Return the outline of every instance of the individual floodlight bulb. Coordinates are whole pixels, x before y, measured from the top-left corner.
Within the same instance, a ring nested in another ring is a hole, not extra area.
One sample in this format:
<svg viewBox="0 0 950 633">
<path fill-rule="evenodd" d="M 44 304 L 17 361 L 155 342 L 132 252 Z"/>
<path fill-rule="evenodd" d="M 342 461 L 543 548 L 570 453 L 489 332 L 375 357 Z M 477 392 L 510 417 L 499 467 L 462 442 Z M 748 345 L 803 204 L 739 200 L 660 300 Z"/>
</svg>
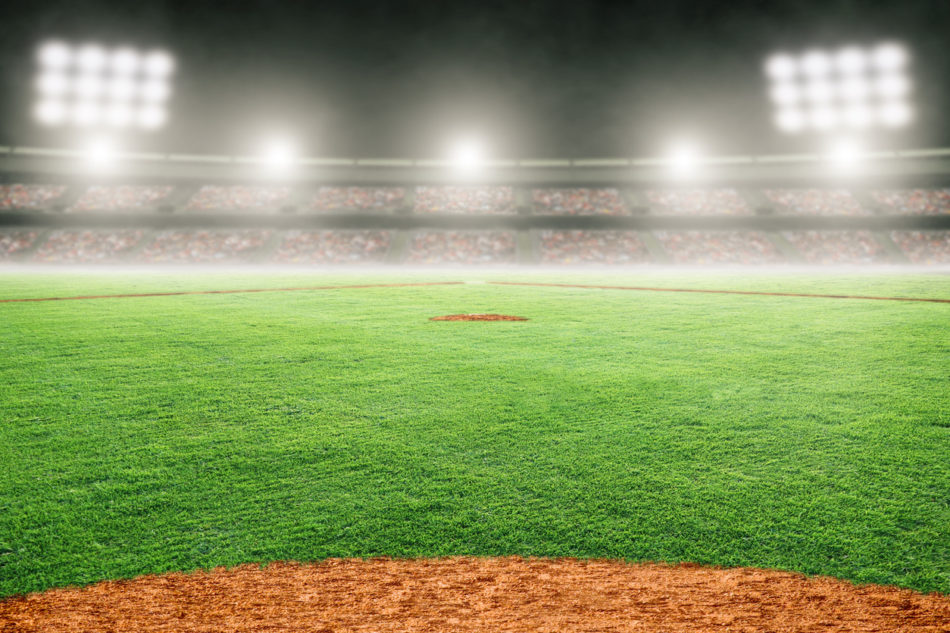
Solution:
<svg viewBox="0 0 950 633">
<path fill-rule="evenodd" d="M 806 120 L 805 116 L 801 110 L 794 108 L 788 108 L 779 111 L 775 117 L 775 122 L 779 129 L 787 133 L 796 133 L 802 131 L 806 125 Z"/>
<path fill-rule="evenodd" d="M 113 73 L 120 76 L 126 76 L 135 74 L 139 68 L 140 64 L 140 57 L 134 50 L 127 48 L 122 48 L 115 51 L 111 56 L 110 63 Z"/>
<path fill-rule="evenodd" d="M 99 75 L 90 75 L 86 74 L 78 77 L 74 83 L 74 89 L 76 94 L 80 99 L 89 100 L 93 100 L 99 97 L 104 88 L 104 84 Z"/>
<path fill-rule="evenodd" d="M 108 96 L 115 101 L 130 101 L 135 95 L 136 87 L 133 81 L 126 77 L 116 77 L 110 81 L 107 90 Z"/>
<path fill-rule="evenodd" d="M 62 101 L 50 99 L 42 101 L 37 105 L 35 113 L 36 117 L 42 124 L 52 126 L 59 125 L 65 122 L 67 114 L 67 110 L 65 105 Z"/>
<path fill-rule="evenodd" d="M 770 92 L 770 96 L 774 102 L 782 106 L 794 105 L 800 101 L 802 97 L 801 91 L 795 83 L 788 82 L 774 84 Z"/>
<path fill-rule="evenodd" d="M 85 127 L 94 125 L 99 122 L 101 115 L 101 110 L 98 104 L 92 101 L 80 101 L 73 108 L 72 114 L 73 122 L 77 125 Z"/>
<path fill-rule="evenodd" d="M 54 70 L 58 71 L 63 70 L 71 64 L 72 60 L 72 53 L 70 49 L 65 43 L 55 41 L 45 43 L 41 46 L 38 52 L 38 56 L 41 66 L 48 70 Z"/>
<path fill-rule="evenodd" d="M 138 112 L 137 119 L 138 125 L 146 129 L 156 129 L 164 125 L 166 118 L 166 114 L 163 108 L 155 105 L 147 105 Z"/>
<path fill-rule="evenodd" d="M 146 76 L 159 78 L 168 76 L 174 70 L 174 62 L 170 54 L 164 51 L 152 51 L 143 59 L 143 68 Z"/>
<path fill-rule="evenodd" d="M 814 78 L 823 78 L 829 74 L 833 66 L 832 59 L 825 53 L 821 51 L 811 51 L 803 56 L 801 62 L 802 69 L 805 75 Z"/>
<path fill-rule="evenodd" d="M 132 108 L 126 103 L 118 102 L 111 105 L 106 112 L 105 118 L 109 126 L 121 128 L 130 125 L 132 121 Z"/>
<path fill-rule="evenodd" d="M 912 112 L 909 105 L 900 101 L 884 103 L 879 110 L 879 118 L 881 123 L 887 127 L 902 127 L 910 123 L 912 116 Z"/>
<path fill-rule="evenodd" d="M 820 106 L 815 108 L 811 111 L 809 119 L 812 127 L 818 130 L 825 131 L 835 128 L 838 124 L 839 120 L 838 113 L 835 108 L 828 106 Z"/>
<path fill-rule="evenodd" d="M 841 82 L 838 87 L 838 93 L 840 98 L 847 102 L 861 102 L 867 99 L 871 91 L 871 86 L 864 78 L 856 76 L 850 77 Z"/>
<path fill-rule="evenodd" d="M 867 128 L 873 121 L 873 114 L 871 108 L 864 104 L 853 104 L 845 109 L 842 113 L 842 121 L 846 127 L 857 129 Z"/>
<path fill-rule="evenodd" d="M 791 56 L 784 54 L 777 54 L 768 59 L 765 66 L 766 72 L 770 78 L 776 81 L 787 81 L 793 78 L 797 71 L 797 66 L 795 61 Z"/>
<path fill-rule="evenodd" d="M 168 84 L 162 80 L 151 80 L 142 85 L 140 93 L 143 101 L 155 103 L 164 101 L 168 98 L 170 91 Z"/>
<path fill-rule="evenodd" d="M 45 72 L 38 77 L 37 84 L 37 88 L 42 95 L 49 97 L 58 97 L 64 95 L 69 89 L 70 82 L 66 75 L 58 72 Z"/>
<path fill-rule="evenodd" d="M 107 62 L 107 56 L 103 48 L 95 44 L 89 44 L 80 48 L 77 53 L 76 59 L 76 63 L 81 72 L 92 74 L 100 72 L 104 68 Z"/>
<path fill-rule="evenodd" d="M 874 89 L 875 93 L 885 99 L 894 99 L 906 96 L 910 90 L 910 82 L 903 74 L 888 74 L 878 78 L 874 83 Z"/>
<path fill-rule="evenodd" d="M 835 56 L 835 66 L 839 73 L 846 76 L 859 75 L 864 72 L 868 64 L 868 56 L 863 50 L 854 46 L 841 49 Z"/>
<path fill-rule="evenodd" d="M 892 43 L 887 43 L 876 47 L 872 53 L 872 58 L 875 69 L 882 72 L 890 72 L 900 70 L 905 66 L 908 60 L 908 56 L 907 52 L 902 46 Z"/>
<path fill-rule="evenodd" d="M 823 80 L 809 82 L 805 88 L 805 95 L 809 102 L 816 103 L 825 103 L 832 100 L 835 92 L 831 83 Z"/>
</svg>

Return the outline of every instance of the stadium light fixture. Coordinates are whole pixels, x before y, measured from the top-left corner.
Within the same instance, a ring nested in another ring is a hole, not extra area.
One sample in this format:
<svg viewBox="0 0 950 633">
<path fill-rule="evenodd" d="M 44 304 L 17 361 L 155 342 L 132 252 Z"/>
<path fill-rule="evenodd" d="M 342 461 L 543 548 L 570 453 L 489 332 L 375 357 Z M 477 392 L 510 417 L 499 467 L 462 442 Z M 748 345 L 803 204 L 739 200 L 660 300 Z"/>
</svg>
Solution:
<svg viewBox="0 0 950 633">
<path fill-rule="evenodd" d="M 108 127 L 153 130 L 160 128 L 166 123 L 168 116 L 166 104 L 172 94 L 171 77 L 176 64 L 170 54 L 161 50 L 144 52 L 125 46 L 111 50 L 102 45 L 91 43 L 74 48 L 64 42 L 52 41 L 41 45 L 37 52 L 39 70 L 35 83 L 38 98 L 34 106 L 34 116 L 40 124 L 48 126 L 71 125 L 84 128 Z"/>
<path fill-rule="evenodd" d="M 859 162 L 861 157 L 861 153 L 858 147 L 851 140 L 838 140 L 831 148 L 827 155 L 829 162 L 841 169 L 853 169 Z"/>
<path fill-rule="evenodd" d="M 869 48 L 846 46 L 836 51 L 810 50 L 798 56 L 783 53 L 766 59 L 765 73 L 770 82 L 769 95 L 775 108 L 773 119 L 779 130 L 789 134 L 806 132 L 833 133 L 842 128 L 861 129 L 877 127 L 898 128 L 908 125 L 913 119 L 910 98 L 913 88 L 908 72 L 910 57 L 906 49 L 898 44 L 888 43 Z"/>
</svg>

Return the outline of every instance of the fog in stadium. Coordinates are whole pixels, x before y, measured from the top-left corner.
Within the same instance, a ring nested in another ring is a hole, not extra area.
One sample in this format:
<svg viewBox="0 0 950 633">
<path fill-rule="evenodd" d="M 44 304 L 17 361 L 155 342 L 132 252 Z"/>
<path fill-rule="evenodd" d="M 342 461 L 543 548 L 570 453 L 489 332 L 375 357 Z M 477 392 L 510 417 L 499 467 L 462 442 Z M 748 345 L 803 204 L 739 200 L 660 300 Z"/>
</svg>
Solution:
<svg viewBox="0 0 950 633">
<path fill-rule="evenodd" d="M 0 626 L 0 631 L 950 631 L 950 412 L 950 2 L 943 0 L 520 1 L 50 0 L 0 5 Z"/>
</svg>

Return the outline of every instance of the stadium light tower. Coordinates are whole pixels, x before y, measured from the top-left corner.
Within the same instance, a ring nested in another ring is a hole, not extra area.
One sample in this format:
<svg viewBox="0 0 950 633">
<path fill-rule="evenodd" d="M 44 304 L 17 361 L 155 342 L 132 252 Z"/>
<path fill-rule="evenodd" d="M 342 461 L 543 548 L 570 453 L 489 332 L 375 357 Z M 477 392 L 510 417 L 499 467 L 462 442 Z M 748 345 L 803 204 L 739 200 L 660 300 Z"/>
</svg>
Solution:
<svg viewBox="0 0 950 633">
<path fill-rule="evenodd" d="M 909 99 L 913 87 L 908 74 L 910 58 L 906 49 L 898 44 L 886 43 L 867 49 L 851 45 L 835 51 L 811 50 L 800 55 L 776 54 L 765 62 L 765 73 L 770 81 L 769 96 L 775 108 L 774 122 L 781 131 L 791 134 L 806 132 L 833 133 L 843 130 L 857 131 L 873 128 L 901 128 L 913 122 L 913 112 Z"/>
<path fill-rule="evenodd" d="M 679 142 L 673 146 L 669 154 L 669 164 L 674 174 L 681 176 L 688 176 L 696 172 L 698 168 L 700 156 L 698 150 L 693 144 L 685 142 Z"/>
<path fill-rule="evenodd" d="M 143 52 L 125 46 L 112 50 L 93 43 L 76 46 L 54 41 L 43 44 L 37 50 L 38 71 L 35 82 L 37 97 L 34 107 L 36 121 L 45 126 L 72 126 L 87 129 L 113 129 L 134 128 L 152 131 L 161 128 L 167 121 L 167 103 L 171 95 L 171 79 L 175 66 L 173 58 L 165 51 Z"/>
</svg>

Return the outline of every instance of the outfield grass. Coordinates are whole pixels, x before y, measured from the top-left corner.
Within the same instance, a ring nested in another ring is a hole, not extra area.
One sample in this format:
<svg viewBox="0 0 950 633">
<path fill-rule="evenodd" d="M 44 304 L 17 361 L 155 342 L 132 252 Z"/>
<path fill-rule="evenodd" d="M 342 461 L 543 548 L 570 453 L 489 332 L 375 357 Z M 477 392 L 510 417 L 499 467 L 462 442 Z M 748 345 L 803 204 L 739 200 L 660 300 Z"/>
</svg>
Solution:
<svg viewBox="0 0 950 633">
<path fill-rule="evenodd" d="M 520 555 L 602 557 L 773 567 L 950 594 L 950 304 L 466 285 L 0 304 L 0 580 L 0 596 L 147 573 L 280 559 L 312 560 L 332 556 Z M 0 275 L 0 298 L 116 292 L 406 281 L 396 275 L 189 275 Z M 543 281 L 950 297 L 948 276 L 833 276 L 548 275 Z M 531 317 L 529 322 L 470 323 L 430 322 L 427 317 L 460 312 L 499 312 Z M 470 273 L 429 274 L 430 279 L 501 278 Z"/>
</svg>

